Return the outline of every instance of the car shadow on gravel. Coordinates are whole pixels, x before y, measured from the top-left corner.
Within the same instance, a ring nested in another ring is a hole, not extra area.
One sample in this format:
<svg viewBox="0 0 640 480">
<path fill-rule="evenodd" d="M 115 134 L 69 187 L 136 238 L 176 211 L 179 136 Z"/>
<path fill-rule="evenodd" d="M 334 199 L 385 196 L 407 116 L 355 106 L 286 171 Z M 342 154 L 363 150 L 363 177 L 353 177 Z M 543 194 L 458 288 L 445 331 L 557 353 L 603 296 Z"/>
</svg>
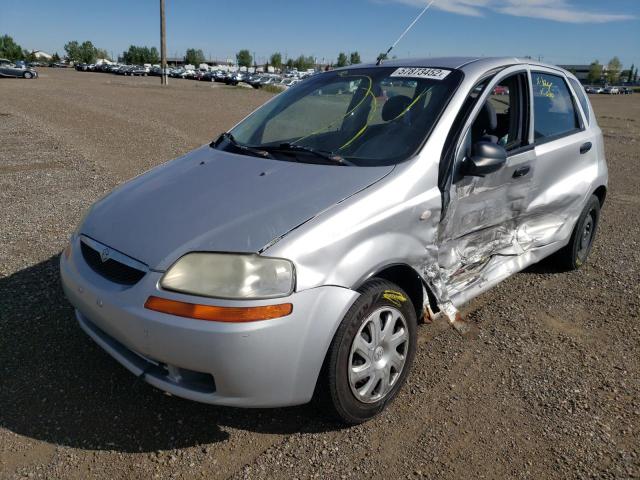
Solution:
<svg viewBox="0 0 640 480">
<path fill-rule="evenodd" d="M 230 435 L 223 427 L 266 433 L 320 432 L 339 428 L 335 424 L 322 420 L 310 406 L 262 410 L 250 410 L 219 407 L 188 401 L 167 395 L 137 379 L 90 340 L 77 325 L 72 308 L 64 296 L 59 280 L 58 255 L 47 260 L 0 279 L 0 366 L 2 376 L 0 392 L 0 426 L 21 435 L 55 444 L 79 448 L 128 452 L 154 451 L 210 444 L 226 440 Z"/>
</svg>

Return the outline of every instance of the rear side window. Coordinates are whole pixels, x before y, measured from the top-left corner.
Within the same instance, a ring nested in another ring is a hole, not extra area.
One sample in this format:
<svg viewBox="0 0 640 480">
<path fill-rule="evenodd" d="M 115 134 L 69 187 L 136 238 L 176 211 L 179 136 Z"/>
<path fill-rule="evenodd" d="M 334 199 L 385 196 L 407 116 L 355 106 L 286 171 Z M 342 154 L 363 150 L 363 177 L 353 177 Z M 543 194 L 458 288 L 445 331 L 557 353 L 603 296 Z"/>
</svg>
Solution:
<svg viewBox="0 0 640 480">
<path fill-rule="evenodd" d="M 578 81 L 572 78 L 569 78 L 569 81 L 576 94 L 584 112 L 587 123 L 590 123 L 590 117 L 588 100 L 585 94 L 584 88 L 582 86 Z"/>
<path fill-rule="evenodd" d="M 534 128 L 536 140 L 548 140 L 565 135 L 580 128 L 576 111 L 569 88 L 562 77 L 546 73 L 532 72 L 532 79 L 534 98 Z"/>
</svg>

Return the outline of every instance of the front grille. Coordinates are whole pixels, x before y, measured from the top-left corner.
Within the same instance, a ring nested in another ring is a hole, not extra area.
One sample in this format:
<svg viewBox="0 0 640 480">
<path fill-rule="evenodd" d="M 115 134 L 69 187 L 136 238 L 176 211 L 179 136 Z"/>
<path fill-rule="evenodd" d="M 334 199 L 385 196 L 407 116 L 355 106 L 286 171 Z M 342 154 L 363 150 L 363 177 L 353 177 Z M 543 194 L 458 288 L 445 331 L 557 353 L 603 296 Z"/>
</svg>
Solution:
<svg viewBox="0 0 640 480">
<path fill-rule="evenodd" d="M 120 262 L 111 258 L 103 262 L 101 258 L 101 253 L 83 241 L 80 241 L 81 251 L 87 264 L 97 273 L 109 280 L 124 285 L 134 285 L 143 278 L 145 272 Z"/>
</svg>

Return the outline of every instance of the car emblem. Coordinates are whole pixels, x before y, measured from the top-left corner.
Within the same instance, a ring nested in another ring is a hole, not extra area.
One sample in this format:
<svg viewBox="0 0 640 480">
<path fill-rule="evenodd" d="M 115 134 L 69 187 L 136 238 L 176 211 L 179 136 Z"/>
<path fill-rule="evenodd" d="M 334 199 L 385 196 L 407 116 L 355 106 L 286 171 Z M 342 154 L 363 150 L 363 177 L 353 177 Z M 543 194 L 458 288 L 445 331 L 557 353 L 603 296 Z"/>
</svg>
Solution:
<svg viewBox="0 0 640 480">
<path fill-rule="evenodd" d="M 101 260 L 103 263 L 110 259 L 110 249 L 106 248 L 101 251 L 100 256 Z"/>
</svg>

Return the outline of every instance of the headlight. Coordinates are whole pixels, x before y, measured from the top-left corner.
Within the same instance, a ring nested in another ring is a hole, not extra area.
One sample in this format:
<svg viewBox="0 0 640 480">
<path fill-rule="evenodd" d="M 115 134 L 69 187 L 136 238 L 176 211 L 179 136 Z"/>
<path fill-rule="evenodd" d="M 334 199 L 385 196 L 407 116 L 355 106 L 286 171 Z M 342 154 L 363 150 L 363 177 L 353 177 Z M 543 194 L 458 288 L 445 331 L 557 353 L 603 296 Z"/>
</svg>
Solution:
<svg viewBox="0 0 640 480">
<path fill-rule="evenodd" d="M 181 258 L 165 273 L 160 283 L 161 287 L 166 289 L 189 294 L 220 298 L 241 299 L 272 298 L 286 296 L 293 292 L 295 278 L 293 265 L 290 261 L 283 259 L 266 257 L 250 254 L 189 253 Z"/>
</svg>

